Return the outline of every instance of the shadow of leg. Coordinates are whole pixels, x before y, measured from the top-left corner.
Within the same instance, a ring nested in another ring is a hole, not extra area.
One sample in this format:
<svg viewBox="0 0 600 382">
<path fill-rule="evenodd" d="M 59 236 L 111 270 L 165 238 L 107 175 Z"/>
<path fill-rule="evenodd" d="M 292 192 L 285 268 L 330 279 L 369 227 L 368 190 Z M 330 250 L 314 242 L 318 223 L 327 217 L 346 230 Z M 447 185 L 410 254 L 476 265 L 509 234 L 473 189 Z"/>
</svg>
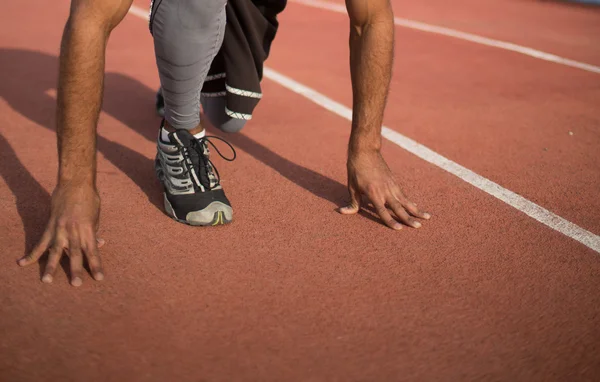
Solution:
<svg viewBox="0 0 600 382">
<path fill-rule="evenodd" d="M 37 181 L 19 160 L 14 150 L 4 136 L 0 134 L 0 174 L 13 194 L 16 200 L 16 205 L 18 213 L 22 220 L 25 236 L 25 249 L 24 254 L 29 253 L 38 242 L 43 233 L 50 214 L 50 195 Z M 41 277 L 48 257 L 44 255 L 39 262 L 40 277 Z"/>
<path fill-rule="evenodd" d="M 131 179 L 146 195 L 149 201 L 155 206 L 162 211 L 163 207 L 161 186 L 156 177 L 154 171 L 154 160 L 150 159 L 139 153 L 127 147 L 98 135 L 98 149 L 104 156 L 108 160 Z"/>
<path fill-rule="evenodd" d="M 227 135 L 227 140 L 261 162 L 275 170 L 284 177 L 317 196 L 336 205 L 336 208 L 345 206 L 349 195 L 346 186 L 330 178 L 292 162 L 276 153 L 264 146 L 241 133 Z M 373 207 L 366 203 L 366 200 L 358 214 L 379 224 L 383 224 Z M 217 131 L 213 126 L 211 129 Z"/>
<path fill-rule="evenodd" d="M 57 57 L 38 52 L 15 49 L 0 49 L 0 67 L 5 68 L 0 73 L 0 94 L 14 110 L 39 125 L 54 131 L 54 125 L 56 100 L 45 92 L 56 87 L 58 61 Z M 135 80 L 122 75 L 109 74 L 105 94 L 105 104 L 103 110 L 138 132 L 142 132 L 148 138 L 156 134 L 157 127 L 156 116 L 152 113 L 153 95 L 143 100 L 151 92 L 149 88 Z M 102 154 L 140 187 L 154 205 L 161 209 L 160 189 L 154 181 L 153 168 L 153 161 L 128 147 L 98 136 L 98 151 Z"/>
<path fill-rule="evenodd" d="M 35 179 L 19 160 L 14 150 L 4 136 L 0 134 L 0 174 L 12 192 L 16 200 L 17 211 L 23 222 L 25 234 L 25 249 L 28 253 L 37 243 L 44 230 L 50 211 L 50 195 Z"/>
<path fill-rule="evenodd" d="M 342 207 L 344 199 L 347 195 L 347 188 L 342 184 L 332 179 L 314 171 L 297 164 L 285 158 L 245 135 L 240 133 L 226 135 L 225 139 L 264 164 L 272 168 L 285 178 L 312 193 L 316 196 Z M 211 130 L 217 130 L 213 128 Z"/>
<path fill-rule="evenodd" d="M 136 80 L 118 73 L 108 73 L 106 77 L 106 94 L 103 108 L 106 112 L 143 136 L 151 142 L 155 142 L 160 119 L 155 113 L 154 103 L 156 95 L 156 89 L 151 89 Z M 221 136 L 228 141 L 266 165 L 272 168 L 284 177 L 309 191 L 319 197 L 340 206 L 347 197 L 347 191 L 346 186 L 332 179 L 297 164 L 281 156 L 273 151 L 241 133 L 223 135 L 221 131 L 213 127 L 209 127 L 210 134 Z M 135 110 L 144 110 L 137 114 Z"/>
<path fill-rule="evenodd" d="M 0 93 L 15 110 L 36 123 L 53 131 L 55 100 L 44 92 L 56 86 L 57 57 L 38 52 L 14 49 L 0 49 L 0 66 L 8 69 L 0 73 Z M 107 113 L 144 137 L 154 144 L 160 119 L 155 113 L 154 103 L 156 91 L 134 79 L 118 73 L 106 73 L 103 111 Z M 338 206 L 342 206 L 348 195 L 346 186 L 330 178 L 292 162 L 243 134 L 238 133 L 225 136 L 228 141 L 266 165 L 272 168 L 287 179 L 317 196 Z M 152 160 L 130 148 L 100 136 L 98 140 L 98 149 L 103 155 L 139 186 L 157 208 L 162 209 L 160 184 L 155 180 Z"/>
</svg>

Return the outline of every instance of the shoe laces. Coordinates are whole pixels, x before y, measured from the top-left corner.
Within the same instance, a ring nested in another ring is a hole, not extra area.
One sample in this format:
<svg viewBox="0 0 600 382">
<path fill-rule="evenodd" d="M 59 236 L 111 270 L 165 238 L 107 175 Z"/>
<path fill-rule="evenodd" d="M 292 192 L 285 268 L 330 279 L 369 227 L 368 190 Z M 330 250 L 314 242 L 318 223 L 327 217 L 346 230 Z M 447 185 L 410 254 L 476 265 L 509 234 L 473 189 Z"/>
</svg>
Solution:
<svg viewBox="0 0 600 382">
<path fill-rule="evenodd" d="M 192 139 L 188 145 L 182 147 L 182 154 L 184 158 L 181 162 L 184 166 L 184 173 L 190 177 L 194 176 L 192 172 L 196 166 L 196 173 L 199 178 L 198 180 L 206 189 L 211 190 L 220 184 L 220 176 L 218 170 L 214 164 L 210 159 L 210 151 L 208 145 L 211 145 L 220 157 L 227 161 L 232 161 L 236 159 L 237 154 L 233 146 L 223 138 L 216 136 L 207 136 L 197 139 Z M 219 149 L 212 140 L 214 139 L 219 140 L 229 146 L 233 154 L 233 157 L 226 157 Z M 206 174 L 207 180 L 206 184 L 202 180 L 202 168 L 206 168 Z M 197 167 L 194 159 L 194 157 L 198 159 Z"/>
</svg>

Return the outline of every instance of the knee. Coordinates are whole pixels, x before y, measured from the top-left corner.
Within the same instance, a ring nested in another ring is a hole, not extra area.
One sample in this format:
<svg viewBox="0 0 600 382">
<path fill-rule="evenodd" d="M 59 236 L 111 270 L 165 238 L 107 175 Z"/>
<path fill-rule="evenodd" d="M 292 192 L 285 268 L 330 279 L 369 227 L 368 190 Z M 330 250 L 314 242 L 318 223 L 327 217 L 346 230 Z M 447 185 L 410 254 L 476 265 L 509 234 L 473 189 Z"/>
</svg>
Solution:
<svg viewBox="0 0 600 382">
<path fill-rule="evenodd" d="M 92 28 L 96 28 L 105 33 L 107 29 L 110 33 L 123 19 L 126 15 L 131 5 L 133 0 L 123 0 L 104 2 L 88 0 L 71 0 L 71 4 L 69 16 L 66 24 L 67 30 L 71 29 L 75 26 L 80 26 L 88 31 Z"/>
</svg>

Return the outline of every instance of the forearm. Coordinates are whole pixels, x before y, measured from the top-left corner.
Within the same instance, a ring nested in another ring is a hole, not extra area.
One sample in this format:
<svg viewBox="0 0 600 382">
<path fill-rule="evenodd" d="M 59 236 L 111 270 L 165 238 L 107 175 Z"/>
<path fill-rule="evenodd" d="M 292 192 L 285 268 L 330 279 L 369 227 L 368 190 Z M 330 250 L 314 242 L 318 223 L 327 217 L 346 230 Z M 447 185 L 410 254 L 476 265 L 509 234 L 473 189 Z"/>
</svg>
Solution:
<svg viewBox="0 0 600 382">
<path fill-rule="evenodd" d="M 83 28 L 78 25 L 78 20 L 69 20 L 66 24 L 61 45 L 59 80 L 57 95 L 57 132 L 59 163 L 59 183 L 83 182 L 95 185 L 96 161 L 96 126 L 101 105 L 104 68 L 104 56 L 105 38 L 100 28 Z"/>
<path fill-rule="evenodd" d="M 57 138 L 59 162 L 58 182 L 60 186 L 68 183 L 95 185 L 96 173 L 96 128 L 102 103 L 106 45 L 111 31 L 122 19 L 128 8 L 128 0 L 73 0 L 69 19 L 66 23 L 61 43 L 60 62 L 57 95 Z"/>
<path fill-rule="evenodd" d="M 368 14 L 362 23 L 351 23 L 350 38 L 350 61 L 353 96 L 353 112 L 352 129 L 349 148 L 351 151 L 372 150 L 379 150 L 381 146 L 381 127 L 391 78 L 394 46 L 394 32 L 393 15 L 390 7 L 386 7 L 374 14 Z"/>
</svg>

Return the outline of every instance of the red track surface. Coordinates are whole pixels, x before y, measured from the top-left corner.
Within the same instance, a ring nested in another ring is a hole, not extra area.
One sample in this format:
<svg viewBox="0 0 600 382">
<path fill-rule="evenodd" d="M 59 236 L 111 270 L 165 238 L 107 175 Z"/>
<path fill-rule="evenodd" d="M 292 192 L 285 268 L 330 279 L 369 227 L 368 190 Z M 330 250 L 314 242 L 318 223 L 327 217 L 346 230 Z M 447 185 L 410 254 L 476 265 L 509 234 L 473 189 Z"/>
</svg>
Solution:
<svg viewBox="0 0 600 382">
<path fill-rule="evenodd" d="M 44 226 L 57 165 L 54 120 L 58 44 L 68 9 L 68 1 L 23 0 L 2 5 L 0 47 L 0 230 L 4 266 L 0 267 L 2 308 L 0 322 L 0 381 L 600 381 L 600 255 L 387 141 L 383 152 L 410 196 L 434 216 L 422 229 L 389 230 L 368 214 L 348 218 L 333 211 L 346 200 L 344 159 L 349 123 L 267 79 L 264 84 L 265 97 L 244 134 L 228 137 L 240 154 L 234 163 L 215 160 L 235 209 L 235 223 L 215 229 L 200 229 L 179 225 L 162 213 L 160 190 L 152 169 L 158 118 L 153 113 L 154 92 L 158 85 L 150 35 L 144 22 L 130 15 L 118 28 L 109 42 L 104 110 L 99 125 L 99 182 L 103 203 L 101 236 L 108 241 L 102 252 L 107 278 L 101 284 L 87 278 L 81 288 L 71 288 L 63 271 L 50 286 L 39 282 L 39 267 L 19 268 L 14 261 L 36 242 Z M 454 39 L 399 28 L 394 80 L 385 124 L 594 233 L 600 235 L 600 111 L 600 75 Z M 437 2 L 394 3 L 397 15 L 516 43 L 598 65 L 600 13 L 592 9 L 531 1 Z M 292 3 L 281 18 L 282 27 L 267 65 L 350 106 L 346 17 Z"/>
</svg>

